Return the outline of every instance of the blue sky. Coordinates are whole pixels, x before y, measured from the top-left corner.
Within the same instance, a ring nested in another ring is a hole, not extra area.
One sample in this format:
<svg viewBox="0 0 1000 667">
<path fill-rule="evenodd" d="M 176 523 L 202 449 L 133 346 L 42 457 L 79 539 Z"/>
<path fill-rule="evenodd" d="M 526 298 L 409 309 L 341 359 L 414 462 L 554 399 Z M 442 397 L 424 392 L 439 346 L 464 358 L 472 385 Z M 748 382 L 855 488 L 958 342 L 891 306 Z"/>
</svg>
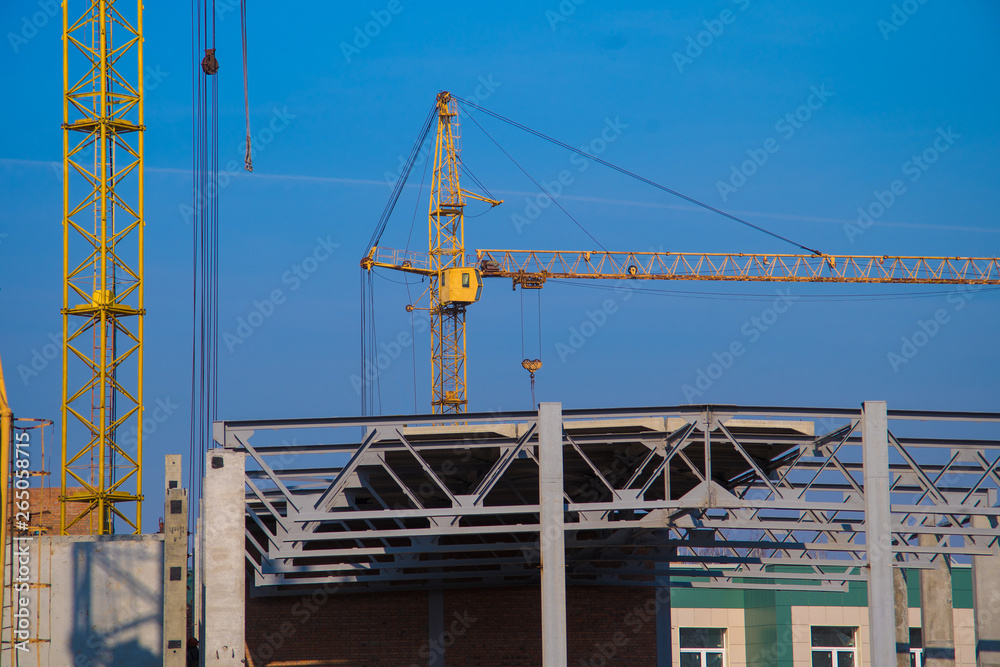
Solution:
<svg viewBox="0 0 1000 667">
<path fill-rule="evenodd" d="M 385 179 L 397 170 L 438 90 L 448 90 L 576 146 L 602 147 L 601 157 L 826 253 L 1000 256 L 1000 122 L 1000 7 L 994 2 L 761 2 L 585 2 L 427 3 L 401 2 L 249 4 L 251 126 L 257 143 L 253 175 L 237 170 L 221 193 L 221 329 L 230 334 L 276 288 L 288 297 L 243 343 L 220 349 L 220 418 L 228 419 L 356 415 L 362 406 L 350 377 L 360 375 L 359 260 L 391 189 Z M 526 353 L 545 362 L 537 377 L 537 399 L 584 407 L 704 402 L 773 405 L 857 406 L 862 400 L 887 400 L 890 408 L 996 410 L 1000 297 L 993 291 L 961 292 L 945 287 L 704 284 L 606 285 L 604 290 L 550 283 L 541 293 L 524 294 Z M 59 419 L 60 372 L 56 361 L 29 377 L 18 372 L 60 332 L 61 185 L 53 165 L 62 158 L 60 25 L 35 19 L 46 3 L 6 1 L 0 9 L 0 60 L 13 117 L 0 152 L 0 310 L 0 344 L 12 403 L 18 415 Z M 187 7 L 152 3 L 146 6 L 146 291 L 146 397 L 178 407 L 146 437 L 147 529 L 156 526 L 163 453 L 188 453 L 191 231 L 181 211 L 191 198 L 190 24 Z M 615 250 L 794 252 L 794 248 L 591 163 L 581 172 L 568 153 L 479 114 L 475 118 L 539 182 L 573 170 L 560 202 L 602 245 Z M 463 120 L 463 160 L 505 205 L 467 222 L 467 248 L 593 249 L 593 242 L 555 206 L 519 226 L 537 189 L 471 122 Z M 497 279 L 468 313 L 470 408 L 475 411 L 529 409 L 530 393 L 521 353 L 521 294 Z M 221 163 L 242 162 L 243 111 L 238 13 L 230 10 L 219 21 Z M 425 333 L 403 349 L 380 376 L 384 414 L 429 410 L 430 340 Z M 418 198 L 419 167 L 381 242 L 402 248 L 415 218 L 412 248 L 425 248 L 426 204 Z M 410 330 L 405 286 L 376 278 L 379 341 L 387 343 Z M 339 244 L 307 279 L 296 284 L 284 277 L 321 245 Z M 902 192 L 860 235 L 846 227 L 890 189 Z M 744 181 L 732 174 L 755 155 L 763 162 Z"/>
</svg>

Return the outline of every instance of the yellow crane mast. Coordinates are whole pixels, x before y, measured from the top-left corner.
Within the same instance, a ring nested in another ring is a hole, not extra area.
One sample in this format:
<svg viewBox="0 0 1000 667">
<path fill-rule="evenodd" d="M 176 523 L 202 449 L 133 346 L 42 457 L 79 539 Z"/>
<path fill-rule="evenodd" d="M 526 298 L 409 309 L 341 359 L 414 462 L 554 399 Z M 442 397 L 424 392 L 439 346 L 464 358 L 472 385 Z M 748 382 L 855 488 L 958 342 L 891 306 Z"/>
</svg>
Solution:
<svg viewBox="0 0 1000 667">
<path fill-rule="evenodd" d="M 13 427 L 13 413 L 9 405 L 3 373 L 2 363 L 0 363 L 0 550 L 6 555 L 9 524 L 9 507 L 10 461 Z M 2 566 L 0 574 L 0 609 L 4 608 L 4 597 L 7 585 L 6 576 L 7 568 Z"/>
<path fill-rule="evenodd" d="M 440 334 L 436 333 L 431 365 L 436 379 L 461 369 L 461 384 L 453 402 L 444 401 L 450 394 L 440 393 L 435 379 L 434 412 L 452 411 L 465 413 L 467 404 L 464 326 L 466 306 L 480 299 L 483 278 L 510 278 L 514 288 L 541 289 L 549 279 L 673 280 L 907 284 L 1000 285 L 1000 258 L 972 257 L 875 256 L 810 254 L 654 252 L 504 250 L 476 250 L 471 265 L 464 255 L 464 229 L 460 206 L 447 231 L 457 240 L 449 245 L 448 264 L 441 264 L 445 253 L 440 242 L 435 242 L 435 213 L 445 210 L 432 193 L 430 255 L 374 246 L 360 262 L 365 269 L 384 268 L 430 277 L 431 317 L 460 317 L 461 341 L 455 336 L 446 356 L 437 341 Z M 458 134 L 458 119 L 449 93 L 440 93 L 437 100 L 449 100 L 447 122 L 439 120 L 434 175 L 438 176 L 439 159 L 455 160 L 449 187 L 462 194 L 458 181 L 458 151 L 449 138 Z M 502 202 L 476 197 L 495 205 Z M 436 179 L 435 186 L 440 197 L 440 185 Z"/>
<path fill-rule="evenodd" d="M 460 188 L 460 133 L 457 118 L 457 103 L 448 92 L 440 92 L 436 99 L 437 123 L 428 223 L 429 241 L 425 275 L 430 278 L 428 291 L 432 342 L 432 409 L 435 414 L 467 412 L 466 334 L 465 325 L 466 306 L 479 299 L 482 286 L 481 274 L 466 265 L 464 230 L 464 209 L 467 199 L 479 200 L 495 206 L 503 203 Z M 372 266 L 366 256 L 361 265 L 370 270 Z M 406 265 L 406 259 L 400 259 L 400 266 Z M 411 304 L 406 307 L 410 311 L 417 308 Z"/>
<path fill-rule="evenodd" d="M 63 362 L 61 490 L 61 533 L 82 522 L 95 534 L 114 533 L 116 519 L 123 521 L 131 532 L 138 533 L 141 527 L 143 334 L 144 299 L 143 290 L 143 45 L 142 0 L 128 4 L 111 0 L 64 0 L 63 7 L 63 307 Z M 67 503 L 85 504 L 79 513 L 68 520 Z M 70 485 L 84 488 L 82 494 L 67 497 Z"/>
</svg>

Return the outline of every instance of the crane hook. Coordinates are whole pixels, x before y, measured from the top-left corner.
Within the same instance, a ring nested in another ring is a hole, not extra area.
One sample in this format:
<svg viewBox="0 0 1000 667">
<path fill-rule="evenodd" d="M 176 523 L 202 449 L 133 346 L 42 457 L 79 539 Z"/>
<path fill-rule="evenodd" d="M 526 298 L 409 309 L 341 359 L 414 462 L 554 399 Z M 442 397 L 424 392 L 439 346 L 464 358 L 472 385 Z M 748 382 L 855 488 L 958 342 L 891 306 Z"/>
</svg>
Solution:
<svg viewBox="0 0 1000 667">
<path fill-rule="evenodd" d="M 530 375 L 531 385 L 532 405 L 535 406 L 535 372 L 542 367 L 542 361 L 539 359 L 529 359 L 525 358 L 521 363 L 522 367 L 528 371 Z"/>
</svg>

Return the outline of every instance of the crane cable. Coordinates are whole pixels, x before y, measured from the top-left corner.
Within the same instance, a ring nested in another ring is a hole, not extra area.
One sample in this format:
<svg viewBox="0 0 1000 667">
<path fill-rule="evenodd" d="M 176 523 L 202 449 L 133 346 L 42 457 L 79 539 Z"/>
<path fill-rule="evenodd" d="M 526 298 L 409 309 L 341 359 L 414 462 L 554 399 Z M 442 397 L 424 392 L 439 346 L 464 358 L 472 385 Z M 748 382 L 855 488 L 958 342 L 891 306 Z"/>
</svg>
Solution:
<svg viewBox="0 0 1000 667">
<path fill-rule="evenodd" d="M 362 415 L 367 416 L 370 410 L 374 410 L 377 398 L 380 411 L 381 407 L 380 384 L 375 319 L 372 272 L 362 263 L 361 274 L 361 312 L 362 316 L 361 347 L 362 370 L 359 390 L 362 397 Z M 430 109 L 422 125 L 416 140 L 393 187 L 391 195 L 369 240 L 363 256 L 367 258 L 372 249 L 376 247 L 396 206 L 422 147 L 431 129 L 437 110 L 436 103 Z"/>
<path fill-rule="evenodd" d="M 938 297 L 957 293 L 954 289 L 930 291 L 920 294 L 892 292 L 869 294 L 828 295 L 824 294 L 796 294 L 794 298 L 830 303 L 837 302 L 904 300 Z M 668 296 L 676 298 L 734 301 L 750 301 L 773 302 L 775 295 L 747 294 L 743 292 L 712 292 L 662 289 L 651 287 L 645 287 L 638 292 L 645 296 Z M 622 288 L 612 285 L 597 284 L 598 281 L 577 281 L 566 279 L 561 279 L 551 284 L 556 285 L 595 290 L 616 291 Z M 990 287 L 983 286 L 976 292 L 1000 292 L 1000 287 Z"/>
<path fill-rule="evenodd" d="M 529 372 L 530 378 L 531 402 L 532 410 L 536 406 L 535 393 L 535 372 L 539 370 L 542 366 L 542 362 L 540 358 L 532 359 L 528 358 L 525 351 L 525 340 L 524 295 L 523 287 L 520 294 L 521 336 L 522 367 Z M 539 358 L 541 355 L 542 346 L 541 327 L 541 317 L 540 290 L 538 290 L 538 342 Z"/>
<path fill-rule="evenodd" d="M 411 331 L 411 362 L 413 390 L 414 414 L 418 412 L 417 396 L 416 353 L 414 312 L 414 308 L 409 308 Z M 419 190 L 415 202 L 411 225 L 407 239 L 405 251 L 409 251 L 409 249 L 416 218 L 422 198 L 422 194 L 426 180 L 427 171 L 430 164 L 431 160 L 425 159 L 424 167 Z M 410 290 L 410 282 L 404 278 L 404 283 L 406 287 L 407 295 L 407 304 L 412 306 L 413 302 Z"/>
<path fill-rule="evenodd" d="M 482 126 L 466 109 L 466 114 L 471 121 L 484 133 L 497 148 L 506 155 L 529 180 L 544 193 L 545 190 L 538 181 L 527 172 Z M 612 253 L 608 249 L 559 203 L 558 199 L 550 196 L 550 200 L 596 244 L 607 253 Z"/>
<path fill-rule="evenodd" d="M 192 54 L 195 71 L 192 80 L 192 299 L 191 377 L 189 488 L 192 495 L 189 514 L 189 534 L 194 535 L 202 486 L 204 457 L 212 442 L 212 424 L 217 417 L 218 387 L 219 296 L 219 218 L 218 185 L 219 181 L 218 62 L 215 56 L 215 4 L 206 0 L 192 0 Z"/>
<path fill-rule="evenodd" d="M 393 190 L 366 248 L 365 256 L 374 247 L 378 245 L 387 223 L 395 207 L 416 160 L 418 154 L 431 128 L 437 109 L 436 103 L 428 113 L 423 124 L 419 135 L 410 152 L 399 177 L 394 184 Z"/>
<path fill-rule="evenodd" d="M 240 7 L 241 33 L 243 68 L 243 81 L 245 105 L 246 137 L 245 170 L 248 172 L 253 172 L 252 160 L 251 137 L 249 109 L 248 83 L 247 66 L 247 38 L 246 15 L 246 0 L 241 0 Z"/>
<path fill-rule="evenodd" d="M 596 162 L 649 185 L 680 198 L 688 202 L 783 241 L 818 256 L 826 256 L 821 252 L 731 214 L 630 171 L 545 134 L 463 98 L 454 96 L 461 105 L 473 108 L 508 124 Z"/>
</svg>

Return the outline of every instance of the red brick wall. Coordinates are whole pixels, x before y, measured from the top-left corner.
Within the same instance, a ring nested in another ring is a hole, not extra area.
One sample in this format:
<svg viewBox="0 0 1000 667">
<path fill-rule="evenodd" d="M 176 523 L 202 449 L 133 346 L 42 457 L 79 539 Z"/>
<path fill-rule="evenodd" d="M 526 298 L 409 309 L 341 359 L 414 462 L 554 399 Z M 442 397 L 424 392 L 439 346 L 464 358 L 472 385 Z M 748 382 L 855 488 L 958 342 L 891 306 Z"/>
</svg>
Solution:
<svg viewBox="0 0 1000 667">
<path fill-rule="evenodd" d="M 527 667 L 541 665 L 541 601 L 539 587 L 522 588 L 474 589 L 445 592 L 445 630 L 461 630 L 462 621 L 471 623 L 464 634 L 455 638 L 452 646 L 446 649 L 446 664 L 467 667 Z M 569 664 L 575 666 L 654 665 L 656 656 L 655 616 L 652 589 L 612 587 L 570 587 L 567 591 L 567 640 Z M 648 610 L 642 609 L 649 600 Z"/>
<path fill-rule="evenodd" d="M 586 665 L 590 667 L 609 666 L 652 666 L 656 664 L 655 588 L 597 587 L 574 587 L 567 590 L 568 655 L 569 664 L 575 667 Z"/>
<path fill-rule="evenodd" d="M 320 587 L 312 594 L 275 598 L 248 598 L 246 606 L 246 642 L 254 667 L 304 665 L 348 665 L 360 667 L 408 667 L 427 643 L 428 598 L 426 593 L 418 592 L 330 595 Z"/>
<path fill-rule="evenodd" d="M 58 535 L 60 527 L 60 488 L 29 488 L 30 516 L 30 525 L 33 530 L 41 529 L 44 534 Z M 86 535 L 91 533 L 90 518 L 86 518 L 69 530 L 67 534 L 76 535 Z M 67 506 L 67 516 L 69 520 L 78 515 L 87 505 L 74 503 Z M 67 490 L 70 496 L 83 493 L 83 489 L 72 487 Z M 11 519 L 16 527 L 16 506 L 11 513 Z M 91 518 L 96 521 L 96 515 Z"/>
<path fill-rule="evenodd" d="M 254 667 L 291 667 L 295 665 L 342 665 L 356 667 L 425 667 L 430 653 L 439 650 L 428 641 L 428 594 L 417 592 L 347 595 L 325 599 L 321 591 L 313 601 L 307 595 L 288 598 L 252 598 L 247 601 L 246 633 Z M 449 667 L 538 667 L 541 663 L 541 621 L 539 587 L 450 589 L 444 593 L 445 664 Z M 653 588 L 572 587 L 567 590 L 567 621 L 569 665 L 598 667 L 655 665 L 656 642 Z"/>
</svg>

